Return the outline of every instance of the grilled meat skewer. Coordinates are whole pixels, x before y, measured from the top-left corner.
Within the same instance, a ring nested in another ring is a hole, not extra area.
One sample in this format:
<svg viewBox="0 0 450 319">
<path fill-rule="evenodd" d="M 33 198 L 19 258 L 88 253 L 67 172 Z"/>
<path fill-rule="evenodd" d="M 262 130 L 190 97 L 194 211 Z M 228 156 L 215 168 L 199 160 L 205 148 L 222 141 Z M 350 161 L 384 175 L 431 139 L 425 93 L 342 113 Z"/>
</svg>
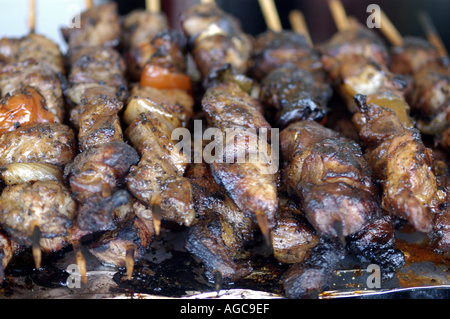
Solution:
<svg viewBox="0 0 450 319">
<path fill-rule="evenodd" d="M 116 5 L 111 3 L 89 9 L 82 14 L 82 26 L 79 30 L 66 32 L 69 51 L 70 72 L 68 88 L 65 93 L 71 104 L 71 123 L 77 129 L 80 151 L 72 163 L 66 167 L 64 175 L 79 205 L 78 214 L 76 221 L 77 231 L 71 235 L 77 239 L 87 233 L 106 231 L 99 241 L 92 243 L 88 248 L 103 264 L 119 267 L 126 266 L 131 277 L 135 260 L 140 256 L 139 252 L 146 248 L 153 235 L 151 222 L 139 222 L 136 214 L 141 209 L 132 205 L 136 201 L 125 187 L 125 178 L 131 166 L 138 163 L 139 156 L 135 149 L 128 145 L 124 139 L 119 115 L 128 96 L 128 85 L 125 79 L 126 65 L 122 57 L 115 48 L 120 37 L 120 25 Z M 117 259 L 111 259 L 111 252 L 117 252 Z"/>
<path fill-rule="evenodd" d="M 360 127 L 360 136 L 362 141 L 367 147 L 366 158 L 373 168 L 378 178 L 382 180 L 383 194 L 382 202 L 385 209 L 396 216 L 408 220 L 418 231 L 429 232 L 432 226 L 432 212 L 436 210 L 441 201 L 436 182 L 436 177 L 434 171 L 432 152 L 424 146 L 419 132 L 415 129 L 405 127 L 396 115 L 391 110 L 373 103 L 367 104 L 363 95 L 354 98 L 360 106 L 360 113 L 355 114 L 354 119 L 356 125 Z"/>
<path fill-rule="evenodd" d="M 1 207 L 0 218 L 0 223 L 13 241 L 25 246 L 33 245 L 33 252 L 35 256 L 36 268 L 40 267 L 40 258 L 41 243 L 46 246 L 44 251 L 54 251 L 60 249 L 68 243 L 69 229 L 72 225 L 76 215 L 77 206 L 63 180 L 61 173 L 64 166 L 72 161 L 76 153 L 76 143 L 75 136 L 72 130 L 63 124 L 55 123 L 33 123 L 3 134 L 0 138 L 3 149 L 1 163 L 3 168 L 2 177 L 8 186 L 4 188 L 0 196 Z"/>
<path fill-rule="evenodd" d="M 214 161 L 211 165 L 211 169 L 216 182 L 227 190 L 229 195 L 240 209 L 256 218 L 261 229 L 266 236 L 273 225 L 276 210 L 278 205 L 277 192 L 277 167 L 275 155 L 267 141 L 263 140 L 261 133 L 264 128 L 267 132 L 270 126 L 258 110 L 253 106 L 258 104 L 257 100 L 251 97 L 232 81 L 228 80 L 227 82 L 219 83 L 208 88 L 202 100 L 202 105 L 209 125 L 218 129 L 226 136 L 223 140 L 224 145 L 222 159 L 218 162 Z M 250 156 L 259 153 L 260 158 L 255 163 L 250 162 Z M 235 134 L 226 134 L 228 129 L 236 129 Z M 230 153 L 232 157 L 232 164 L 226 161 Z M 244 156 L 244 162 L 236 160 L 240 156 Z M 254 131 L 244 131 L 250 128 Z M 268 151 L 265 155 L 263 149 Z"/>
<path fill-rule="evenodd" d="M 139 153 L 140 157 L 139 163 L 133 166 L 126 178 L 126 184 L 131 193 L 160 218 L 189 226 L 195 222 L 195 213 L 192 202 L 192 188 L 190 182 L 184 177 L 185 169 L 190 159 L 178 149 L 172 141 L 172 131 L 187 125 L 193 115 L 193 108 L 194 102 L 190 92 L 190 79 L 186 74 L 185 37 L 181 34 L 172 30 L 166 30 L 157 34 L 151 42 L 156 51 L 144 65 L 140 83 L 134 87 L 124 114 L 124 121 L 127 125 L 125 136 Z M 187 82 L 175 80 L 188 78 Z M 159 233 L 159 226 L 156 226 L 156 233 Z"/>
</svg>

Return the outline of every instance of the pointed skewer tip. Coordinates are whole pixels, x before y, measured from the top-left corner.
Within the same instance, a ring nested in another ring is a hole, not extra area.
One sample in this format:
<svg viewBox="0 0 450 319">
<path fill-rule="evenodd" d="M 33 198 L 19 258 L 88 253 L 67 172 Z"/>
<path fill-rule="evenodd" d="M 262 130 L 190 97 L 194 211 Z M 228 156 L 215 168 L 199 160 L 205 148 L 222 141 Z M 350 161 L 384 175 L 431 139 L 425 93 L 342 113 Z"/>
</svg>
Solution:
<svg viewBox="0 0 450 319">
<path fill-rule="evenodd" d="M 36 269 L 40 269 L 41 268 L 42 254 L 40 243 L 41 233 L 41 231 L 39 227 L 35 221 L 33 221 L 32 225 L 33 231 L 31 240 L 32 242 L 32 252 L 35 264 Z"/>
<path fill-rule="evenodd" d="M 266 243 L 270 244 L 270 237 L 269 226 L 269 222 L 267 217 L 262 210 L 258 210 L 256 213 L 256 219 L 259 227 L 265 239 Z"/>
<path fill-rule="evenodd" d="M 135 247 L 131 245 L 127 247 L 126 252 L 126 265 L 127 275 L 127 279 L 130 280 L 133 278 L 133 274 L 135 261 L 134 262 L 135 256 Z"/>
<path fill-rule="evenodd" d="M 161 209 L 160 205 L 155 203 L 152 207 L 153 219 L 155 230 L 156 235 L 158 235 L 160 234 L 161 222 L 162 217 L 161 214 Z"/>
</svg>

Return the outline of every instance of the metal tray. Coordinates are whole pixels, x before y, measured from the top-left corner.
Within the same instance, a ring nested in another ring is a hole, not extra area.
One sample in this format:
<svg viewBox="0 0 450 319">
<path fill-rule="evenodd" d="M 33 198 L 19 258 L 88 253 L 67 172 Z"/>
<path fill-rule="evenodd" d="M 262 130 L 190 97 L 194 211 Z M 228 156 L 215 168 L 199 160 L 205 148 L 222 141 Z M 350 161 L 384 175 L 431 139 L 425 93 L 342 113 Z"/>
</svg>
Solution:
<svg viewBox="0 0 450 319">
<path fill-rule="evenodd" d="M 34 269 L 31 252 L 27 250 L 18 255 L 7 269 L 5 282 L 0 286 L 0 299 L 193 299 L 283 299 L 282 275 L 288 266 L 278 263 L 271 255 L 270 248 L 262 244 L 252 247 L 251 256 L 254 269 L 253 273 L 241 281 L 223 286 L 220 291 L 215 291 L 215 283 L 206 278 L 202 264 L 183 248 L 188 230 L 163 230 L 160 236 L 156 238 L 145 256 L 136 266 L 132 280 L 127 280 L 125 269 L 116 269 L 102 266 L 86 249 L 85 253 L 88 270 L 88 285 L 82 284 L 80 275 L 71 272 L 70 266 L 76 262 L 73 250 L 69 247 L 60 252 L 44 256 L 41 270 Z M 379 288 L 368 288 L 368 280 L 372 273 L 367 270 L 368 265 L 361 263 L 351 256 L 347 256 L 339 265 L 332 278 L 332 288 L 320 294 L 318 298 L 325 299 L 354 298 L 365 299 L 420 298 L 446 299 L 450 297 L 450 260 L 447 256 L 435 254 L 427 245 L 427 237 L 421 234 L 398 232 L 398 247 L 406 253 L 406 265 L 398 270 L 395 278 L 386 282 L 381 282 Z"/>
</svg>

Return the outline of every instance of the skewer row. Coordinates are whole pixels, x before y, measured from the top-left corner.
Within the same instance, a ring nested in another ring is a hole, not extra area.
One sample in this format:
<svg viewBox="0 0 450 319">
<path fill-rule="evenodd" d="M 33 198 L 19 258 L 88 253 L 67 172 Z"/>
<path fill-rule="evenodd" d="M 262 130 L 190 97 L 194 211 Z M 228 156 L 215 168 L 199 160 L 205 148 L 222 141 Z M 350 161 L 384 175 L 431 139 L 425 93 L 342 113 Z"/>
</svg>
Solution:
<svg viewBox="0 0 450 319">
<path fill-rule="evenodd" d="M 161 30 L 127 47 L 124 60 L 114 49 L 119 39 L 113 38 L 107 43 L 86 43 L 78 33 L 68 34 L 70 68 L 66 96 L 70 101 L 70 117 L 81 151 L 66 168 L 64 176 L 77 201 L 78 214 L 68 232 L 85 283 L 87 270 L 80 248 L 82 235 L 104 231 L 102 238 L 89 245 L 89 250 L 105 264 L 127 268 L 127 277 L 132 278 L 134 265 L 155 235 L 161 231 L 161 220 L 170 220 L 189 227 L 187 249 L 200 258 L 219 289 L 222 281 L 236 281 L 251 273 L 251 266 L 247 260 L 235 260 L 242 243 L 255 235 L 254 223 L 281 261 L 292 264 L 285 281 L 286 296 L 296 298 L 311 296 L 324 286 L 299 286 L 326 251 L 331 257 L 322 265 L 323 277 L 327 277 L 348 249 L 363 259 L 374 258 L 369 252 L 379 248 L 376 237 L 362 248 L 361 244 L 377 226 L 389 244 L 389 260 L 372 260 L 397 269 L 403 265 L 404 255 L 395 248 L 394 222 L 396 218 L 408 220 L 418 231 L 431 232 L 434 226 L 430 210 L 438 210 L 445 194 L 440 190 L 433 168 L 432 154 L 416 136 L 406 97 L 408 83 L 387 71 L 387 55 L 382 48 L 369 57 L 378 57 L 379 61 L 369 61 L 365 49 L 379 43 L 354 21 L 347 18 L 342 4 L 335 0 L 328 2 L 339 32 L 324 47 L 316 48 L 312 42 L 301 12 L 293 11 L 289 18 L 297 34 L 283 31 L 273 1 L 259 1 L 269 31 L 260 37 L 261 52 L 284 50 L 284 46 L 270 47 L 270 40 L 284 38 L 296 47 L 288 60 L 265 61 L 251 46 L 251 42 L 231 17 L 218 8 L 213 1 L 205 1 L 184 13 L 182 24 L 193 57 L 202 77 L 202 111 L 209 125 L 223 131 L 229 125 L 243 129 L 256 129 L 256 140 L 260 139 L 260 129 L 281 127 L 282 169 L 279 176 L 283 187 L 277 187 L 278 174 L 265 174 L 268 165 L 201 163 L 197 165 L 181 165 L 177 159 L 186 161 L 169 137 L 174 129 L 188 126 L 194 114 L 191 83 L 183 61 L 186 55 L 182 37 L 173 32 Z M 359 138 L 366 143 L 369 156 L 365 159 L 359 145 L 325 126 L 329 112 L 330 83 L 348 105 Z M 414 172 L 393 170 L 390 162 L 376 155 L 381 146 L 371 139 L 375 134 L 386 134 L 382 146 L 397 159 L 414 150 Z M 288 222 L 309 242 L 296 247 L 299 255 L 287 258 L 276 240 L 283 240 Z M 43 235 L 43 228 L 33 220 L 30 238 L 37 269 L 41 263 L 39 242 Z M 362 68 L 356 71 L 347 68 L 348 56 L 338 50 L 343 36 L 355 42 L 351 59 L 356 59 Z M 395 46 L 405 45 L 403 40 L 383 13 L 382 29 Z M 320 164 L 334 170 L 333 178 L 325 176 L 319 181 L 308 175 L 308 168 L 316 169 Z M 114 184 L 105 177 L 95 183 L 96 191 L 89 190 L 88 174 L 104 170 L 114 177 Z M 131 94 L 126 93 L 130 84 L 125 81 L 125 60 L 132 66 L 139 83 L 133 84 Z M 277 101 L 275 92 L 284 82 L 288 85 L 295 82 L 300 91 L 286 93 L 282 100 Z M 214 19 L 203 25 L 191 25 L 189 19 L 201 19 L 204 9 L 214 13 Z M 95 63 L 117 72 L 114 76 L 100 79 Z M 157 15 L 162 11 L 159 1 L 147 1 L 147 12 Z M 204 204 L 211 194 L 203 193 L 207 188 L 220 198 L 213 209 Z M 255 98 L 253 80 L 245 77 L 251 72 L 261 84 L 261 95 Z M 400 173 L 402 180 L 422 180 L 418 187 L 405 187 L 407 183 L 396 181 Z M 385 121 L 395 124 L 393 132 L 377 131 Z M 120 244 L 121 252 L 112 259 L 104 253 Z M 30 33 L 34 32 L 35 14 L 30 10 Z M 349 170 L 358 176 L 357 181 L 339 173 Z M 134 234 L 133 240 L 119 241 L 124 232 Z M 86 18 L 96 9 L 88 0 Z M 79 61 L 95 61 L 91 70 Z M 316 202 L 334 204 L 318 209 Z M 377 187 L 376 178 L 384 181 L 382 190 Z M 207 49 L 212 43 L 215 47 L 214 57 Z M 249 145 L 242 141 L 237 149 L 247 149 Z M 319 163 L 316 159 L 326 157 L 336 154 L 326 161 Z M 346 219 L 344 212 L 352 211 L 351 219 Z M 219 233 L 212 232 L 212 225 L 218 225 Z M 238 225 L 229 212 L 239 216 Z M 379 62 L 380 73 L 371 66 Z M 118 149 L 117 158 L 107 158 Z M 306 219 L 292 223 L 300 215 Z M 0 250 L 3 262 L 6 248 Z M 118 114 L 125 105 L 123 118 Z M 351 35 L 363 34 L 363 40 Z M 365 79 L 370 86 L 359 85 Z M 87 18 L 88 23 L 102 23 Z M 125 145 L 128 140 L 135 149 Z"/>
</svg>

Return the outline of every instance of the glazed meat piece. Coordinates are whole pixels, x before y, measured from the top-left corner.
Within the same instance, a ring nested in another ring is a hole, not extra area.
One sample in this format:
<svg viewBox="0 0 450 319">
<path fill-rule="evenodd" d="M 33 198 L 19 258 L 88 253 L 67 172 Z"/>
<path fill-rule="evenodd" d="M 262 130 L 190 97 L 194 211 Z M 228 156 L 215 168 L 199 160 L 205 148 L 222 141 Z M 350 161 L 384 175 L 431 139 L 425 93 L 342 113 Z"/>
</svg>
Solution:
<svg viewBox="0 0 450 319">
<path fill-rule="evenodd" d="M 437 49 L 427 41 L 425 39 L 417 37 L 405 36 L 403 39 L 403 46 L 395 46 L 391 48 L 389 57 L 390 57 L 389 67 L 392 72 L 404 75 L 414 75 L 425 65 L 429 62 L 437 60 L 439 56 Z"/>
<path fill-rule="evenodd" d="M 280 204 L 276 216 L 276 225 L 271 232 L 271 242 L 273 249 L 274 257 L 279 261 L 283 263 L 293 264 L 302 262 L 310 250 L 317 245 L 319 241 L 319 237 L 314 229 L 307 220 L 305 215 L 300 206 L 294 201 L 286 195 L 280 195 Z"/>
<path fill-rule="evenodd" d="M 159 120 L 150 113 L 141 113 L 128 127 L 125 132 L 126 137 L 141 156 L 146 152 L 149 152 L 159 157 L 172 166 L 174 171 L 181 176 L 184 174 L 187 164 L 189 160 L 183 152 L 175 146 L 171 139 L 172 131 L 164 122 Z"/>
<path fill-rule="evenodd" d="M 125 49 L 129 49 L 137 47 L 141 43 L 149 42 L 160 32 L 169 28 L 169 26 L 167 18 L 163 12 L 157 13 L 153 13 L 143 9 L 135 9 L 123 17 L 121 23 L 122 30 L 121 39 L 121 43 Z"/>
<path fill-rule="evenodd" d="M 11 94 L 15 91 L 21 89 L 25 86 L 28 86 L 33 88 L 41 94 L 45 100 L 48 109 L 54 116 L 56 122 L 63 122 L 65 109 L 64 104 L 63 90 L 65 86 L 65 80 L 61 73 L 57 74 L 52 71 L 36 60 L 32 59 L 29 59 L 25 61 L 9 64 L 0 69 L 0 93 L 4 98 L 8 93 Z"/>
<path fill-rule="evenodd" d="M 226 129 L 235 128 L 247 128 L 257 130 L 265 128 L 270 135 L 271 127 L 259 110 L 261 109 L 260 102 L 241 89 L 241 87 L 236 83 L 229 81 L 211 87 L 206 91 L 202 101 L 202 106 L 204 113 L 209 125 L 225 132 Z"/>
<path fill-rule="evenodd" d="M 78 135 L 79 147 L 80 151 L 87 151 L 90 147 L 104 143 L 119 142 L 123 141 L 123 137 L 120 119 L 118 115 L 124 104 L 118 100 L 115 94 L 101 88 L 91 88 L 86 90 L 82 96 L 81 103 L 78 109 L 79 130 Z"/>
<path fill-rule="evenodd" d="M 69 50 L 81 47 L 96 47 L 104 45 L 109 46 L 115 46 L 119 44 L 120 36 L 120 24 L 117 9 L 117 4 L 113 2 L 92 7 L 80 14 L 80 27 L 68 28 L 62 29 L 63 35 L 69 46 Z"/>
<path fill-rule="evenodd" d="M 283 282 L 286 298 L 291 299 L 317 299 L 320 293 L 331 288 L 331 279 L 338 263 L 345 255 L 345 250 L 340 241 L 336 238 L 321 238 L 318 244 L 312 249 L 301 263 L 294 264 L 287 270 L 283 276 Z"/>
<path fill-rule="evenodd" d="M 433 135 L 440 133 L 447 129 L 450 123 L 450 61 L 447 57 L 426 63 L 418 72 L 413 75 L 414 83 L 414 90 L 410 96 L 409 100 L 412 110 L 418 118 L 417 123 L 417 127 L 423 134 Z"/>
<path fill-rule="evenodd" d="M 150 244 L 155 234 L 153 222 L 152 212 L 133 198 L 129 204 L 125 205 L 126 209 L 125 216 L 119 217 L 122 219 L 117 223 L 117 229 L 105 232 L 99 239 L 87 246 L 89 250 L 103 265 L 113 267 L 122 268 L 127 267 L 127 255 L 132 256 L 131 258 L 135 261 L 139 260 L 144 255 Z"/>
<path fill-rule="evenodd" d="M 252 272 L 252 268 L 248 260 L 238 258 L 238 253 L 242 247 L 244 242 L 252 237 L 252 223 L 227 195 L 224 189 L 218 186 L 211 173 L 209 166 L 205 163 L 189 165 L 186 174 L 192 185 L 194 206 L 199 219 L 197 223 L 190 228 L 188 238 L 186 244 L 186 249 L 203 262 L 207 271 L 207 278 L 214 279 L 215 272 L 220 272 L 222 280 L 229 281 L 235 281 L 243 278 Z"/>
<path fill-rule="evenodd" d="M 247 70 L 252 48 L 252 43 L 251 38 L 242 31 L 240 24 L 236 19 L 223 11 L 219 7 L 214 4 L 199 4 L 190 8 L 182 14 L 181 23 L 183 29 L 189 41 L 190 51 L 199 70 L 202 78 L 206 78 L 210 73 L 227 63 L 231 64 L 235 73 L 240 74 L 244 74 Z"/>
<path fill-rule="evenodd" d="M 298 33 L 288 30 L 284 30 L 280 32 L 276 32 L 269 30 L 257 36 L 254 41 L 254 47 L 252 52 L 250 74 L 259 81 L 262 81 L 269 73 L 278 68 L 283 67 L 295 67 L 306 71 L 310 73 L 319 81 L 325 81 L 325 74 L 323 71 L 319 52 L 310 46 L 304 36 Z"/>
<path fill-rule="evenodd" d="M 438 187 L 442 191 L 443 195 L 443 202 L 440 207 L 438 211 L 433 217 L 433 230 L 429 233 L 430 241 L 430 245 L 436 252 L 440 254 L 444 254 L 450 251 L 450 207 L 449 203 L 450 187 L 450 179 L 447 171 L 440 173 L 441 174 L 436 173 L 436 178 Z"/>
<path fill-rule="evenodd" d="M 440 201 L 436 181 L 431 150 L 425 147 L 421 139 L 420 133 L 415 129 L 405 128 L 393 111 L 375 104 L 366 104 L 364 96 L 358 96 L 354 99 L 360 104 L 360 114 L 354 119 L 361 128 L 360 133 L 360 138 L 367 148 L 365 157 L 372 167 L 377 176 L 382 182 L 383 193 L 382 200 L 383 207 L 391 214 L 409 221 L 417 231 L 430 232 L 432 225 L 432 213 L 438 206 Z"/>
<path fill-rule="evenodd" d="M 45 36 L 33 33 L 31 33 L 26 36 L 17 39 L 13 38 L 6 38 L 0 39 L 0 61 L 3 60 L 4 64 L 24 62 L 30 59 L 37 61 L 44 69 L 49 70 L 56 74 L 58 73 L 65 74 L 64 63 L 64 58 L 57 44 Z"/>
<path fill-rule="evenodd" d="M 3 191 L 0 197 L 0 222 L 13 239 L 23 245 L 31 245 L 31 239 L 35 225 L 39 226 L 42 237 L 47 238 L 60 237 L 68 235 L 67 229 L 71 226 L 76 213 L 77 206 L 68 189 L 63 185 L 57 182 L 47 181 L 49 182 L 40 182 L 19 184 L 6 187 Z"/>
<path fill-rule="evenodd" d="M 80 104 L 85 90 L 89 88 L 99 87 L 116 94 L 118 99 L 123 102 L 127 99 L 128 95 L 127 83 L 125 77 L 126 66 L 124 61 L 120 54 L 114 48 L 106 47 L 90 47 L 82 48 L 70 52 L 70 63 L 71 69 L 68 78 L 68 87 L 64 93 L 69 102 L 74 106 Z"/>
<path fill-rule="evenodd" d="M 279 67 L 268 74 L 264 79 L 261 84 L 260 100 L 265 107 L 266 111 L 266 118 L 270 118 L 274 120 L 274 125 L 282 129 L 297 121 L 306 120 L 323 120 L 328 111 L 327 104 L 332 94 L 332 88 L 326 83 L 317 81 L 311 73 L 306 70 L 295 67 Z"/>
<path fill-rule="evenodd" d="M 155 118 L 149 113 L 141 113 L 128 127 L 124 133 L 127 138 L 142 157 L 136 166 L 132 166 L 129 173 L 126 178 L 126 183 L 128 188 L 132 194 L 148 207 L 155 209 L 155 205 L 160 207 L 162 218 L 168 220 L 187 225 L 191 225 L 195 219 L 195 213 L 192 202 L 192 188 L 189 181 L 183 176 L 188 160 L 183 153 L 172 144 L 171 138 L 171 132 L 164 123 Z"/>
<path fill-rule="evenodd" d="M 350 26 L 344 30 L 336 33 L 327 41 L 323 44 L 319 46 L 319 50 L 322 55 L 322 62 L 329 64 L 328 60 L 331 59 L 337 62 L 342 58 L 355 55 L 362 56 L 370 59 L 380 65 L 386 65 L 388 62 L 389 52 L 386 45 L 382 39 L 377 33 L 352 19 L 350 21 Z"/>
<path fill-rule="evenodd" d="M 125 143 L 121 142 L 113 142 L 94 146 L 77 156 L 72 163 L 68 164 L 65 168 L 65 178 L 68 182 L 74 197 L 79 204 L 79 208 L 77 220 L 78 227 L 82 230 L 86 230 L 95 231 L 112 227 L 112 219 L 111 214 L 114 209 L 125 204 L 130 200 L 130 196 L 127 191 L 120 188 L 130 167 L 139 161 L 139 156 L 133 148 Z"/>
<path fill-rule="evenodd" d="M 36 123 L 24 126 L 12 131 L 4 133 L 0 138 L 0 166 L 4 166 L 12 163 L 39 163 L 56 165 L 62 167 L 71 162 L 75 156 L 77 151 L 76 139 L 73 130 L 64 124 L 54 123 Z"/>
<path fill-rule="evenodd" d="M 283 160 L 282 180 L 290 196 L 299 199 L 305 212 L 307 218 L 320 235 L 337 236 L 347 236 L 359 230 L 369 222 L 381 214 L 381 207 L 379 203 L 379 189 L 371 168 L 362 155 L 361 149 L 353 142 L 338 137 L 334 137 L 335 133 L 313 121 L 306 121 L 292 124 L 280 133 L 280 142 Z"/>
<path fill-rule="evenodd" d="M 381 278 L 383 281 L 392 279 L 396 275 L 396 271 L 404 265 L 405 259 L 403 252 L 395 248 L 395 234 L 394 221 L 392 217 L 388 215 L 376 219 L 362 228 L 362 229 L 346 238 L 347 245 L 347 249 L 353 253 L 361 262 L 379 265 L 381 269 Z"/>
</svg>

